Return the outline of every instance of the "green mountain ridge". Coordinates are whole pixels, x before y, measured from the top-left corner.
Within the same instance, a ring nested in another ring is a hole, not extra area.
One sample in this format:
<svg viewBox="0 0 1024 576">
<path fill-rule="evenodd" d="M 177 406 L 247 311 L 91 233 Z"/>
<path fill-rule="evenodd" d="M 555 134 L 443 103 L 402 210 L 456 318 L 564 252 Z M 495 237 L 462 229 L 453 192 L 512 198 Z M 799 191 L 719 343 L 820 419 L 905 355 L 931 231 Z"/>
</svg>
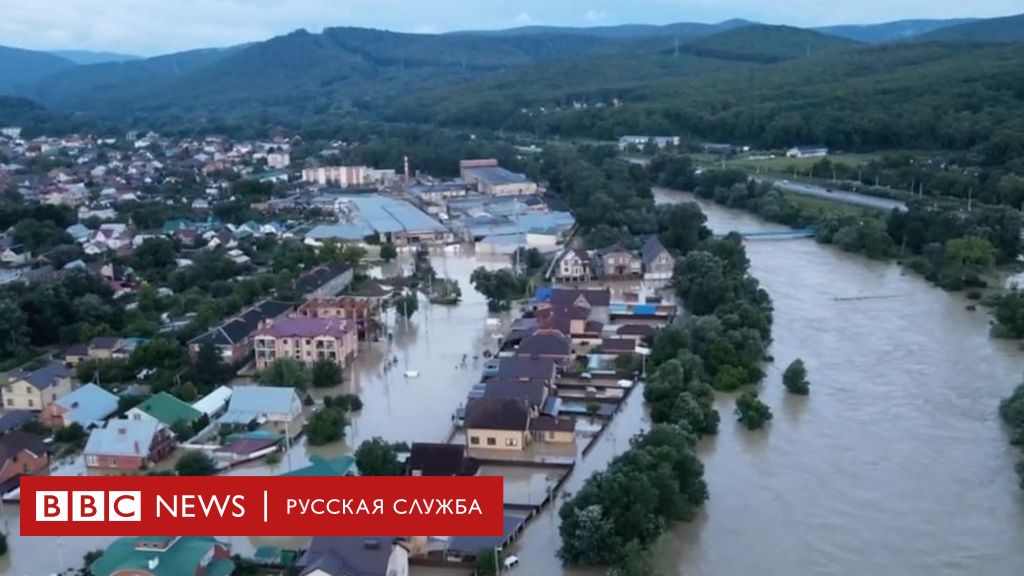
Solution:
<svg viewBox="0 0 1024 576">
<path fill-rule="evenodd" d="M 979 20 L 941 29 L 919 37 L 923 41 L 983 42 L 988 43 L 1008 43 L 1024 41 L 1024 14 L 1011 16 Z"/>
<path fill-rule="evenodd" d="M 0 93 L 9 91 L 19 85 L 36 81 L 48 75 L 76 67 L 75 63 L 65 58 L 43 52 L 0 46 Z"/>
</svg>

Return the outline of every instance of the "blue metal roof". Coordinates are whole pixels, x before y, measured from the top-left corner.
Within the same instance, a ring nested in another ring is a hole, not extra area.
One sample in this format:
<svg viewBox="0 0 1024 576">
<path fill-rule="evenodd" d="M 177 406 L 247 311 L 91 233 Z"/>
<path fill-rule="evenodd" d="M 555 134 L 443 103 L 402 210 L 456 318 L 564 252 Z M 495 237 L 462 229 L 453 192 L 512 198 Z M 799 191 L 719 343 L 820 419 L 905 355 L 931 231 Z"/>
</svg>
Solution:
<svg viewBox="0 0 1024 576">
<path fill-rule="evenodd" d="M 512 172 L 502 167 L 496 166 L 492 167 L 464 168 L 463 172 L 467 177 L 481 180 L 493 184 L 506 184 L 527 182 L 528 180 L 524 174 Z"/>
</svg>

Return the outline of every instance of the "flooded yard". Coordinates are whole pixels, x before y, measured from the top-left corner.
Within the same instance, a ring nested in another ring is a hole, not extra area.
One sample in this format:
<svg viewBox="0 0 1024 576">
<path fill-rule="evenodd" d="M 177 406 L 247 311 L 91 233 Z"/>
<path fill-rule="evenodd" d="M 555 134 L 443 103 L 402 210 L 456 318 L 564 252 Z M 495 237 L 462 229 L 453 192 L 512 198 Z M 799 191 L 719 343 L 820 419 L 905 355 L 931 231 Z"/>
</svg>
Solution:
<svg viewBox="0 0 1024 576">
<path fill-rule="evenodd" d="M 567 469 L 546 468 L 519 466 L 495 465 L 485 464 L 480 467 L 478 475 L 483 476 L 501 476 L 504 480 L 504 500 L 506 504 L 529 505 L 539 505 L 547 497 L 548 493 L 566 473 Z"/>
</svg>

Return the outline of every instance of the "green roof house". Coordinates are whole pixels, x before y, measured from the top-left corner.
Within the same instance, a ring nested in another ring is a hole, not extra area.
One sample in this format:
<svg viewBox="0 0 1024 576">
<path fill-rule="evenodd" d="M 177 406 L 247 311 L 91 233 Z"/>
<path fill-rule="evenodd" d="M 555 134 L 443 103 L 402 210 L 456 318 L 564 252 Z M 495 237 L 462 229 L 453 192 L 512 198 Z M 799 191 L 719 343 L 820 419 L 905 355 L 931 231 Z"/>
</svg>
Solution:
<svg viewBox="0 0 1024 576">
<path fill-rule="evenodd" d="M 314 454 L 310 459 L 311 464 L 309 466 L 283 474 L 281 476 L 302 476 L 306 477 L 323 476 L 350 476 L 355 475 L 355 459 L 350 456 L 343 456 L 332 459 L 328 459 Z"/>
<path fill-rule="evenodd" d="M 127 412 L 125 418 L 137 420 L 148 418 L 154 419 L 169 427 L 174 427 L 179 421 L 189 426 L 203 415 L 198 409 L 165 392 L 161 392 L 147 399 Z"/>
<path fill-rule="evenodd" d="M 228 546 L 212 537 L 148 537 L 124 537 L 116 539 L 88 569 L 95 576 L 117 576 L 121 575 L 144 576 L 230 576 L 236 567 L 231 560 Z"/>
</svg>

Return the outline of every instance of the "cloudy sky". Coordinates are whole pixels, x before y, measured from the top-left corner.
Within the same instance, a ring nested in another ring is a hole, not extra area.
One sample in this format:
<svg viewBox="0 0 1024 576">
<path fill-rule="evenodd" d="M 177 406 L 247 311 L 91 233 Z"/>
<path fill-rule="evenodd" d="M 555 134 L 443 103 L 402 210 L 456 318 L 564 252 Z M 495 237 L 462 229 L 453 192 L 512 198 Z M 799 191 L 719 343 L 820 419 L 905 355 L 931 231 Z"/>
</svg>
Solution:
<svg viewBox="0 0 1024 576">
<path fill-rule="evenodd" d="M 868 23 L 907 18 L 990 17 L 1024 12 L 1023 0 L 984 0 L 976 3 L 959 0 L 862 0 L 827 2 L 817 0 L 647 0 L 287 0 L 0 0 L 0 44 L 35 49 L 90 49 L 149 55 L 201 47 L 222 46 L 263 39 L 299 28 L 316 32 L 327 26 L 360 26 L 412 32 L 438 32 L 469 29 L 492 29 L 534 24 L 579 26 L 630 23 L 664 23 L 684 21 L 714 22 L 737 17 L 771 23 L 811 26 L 844 23 Z"/>
</svg>

